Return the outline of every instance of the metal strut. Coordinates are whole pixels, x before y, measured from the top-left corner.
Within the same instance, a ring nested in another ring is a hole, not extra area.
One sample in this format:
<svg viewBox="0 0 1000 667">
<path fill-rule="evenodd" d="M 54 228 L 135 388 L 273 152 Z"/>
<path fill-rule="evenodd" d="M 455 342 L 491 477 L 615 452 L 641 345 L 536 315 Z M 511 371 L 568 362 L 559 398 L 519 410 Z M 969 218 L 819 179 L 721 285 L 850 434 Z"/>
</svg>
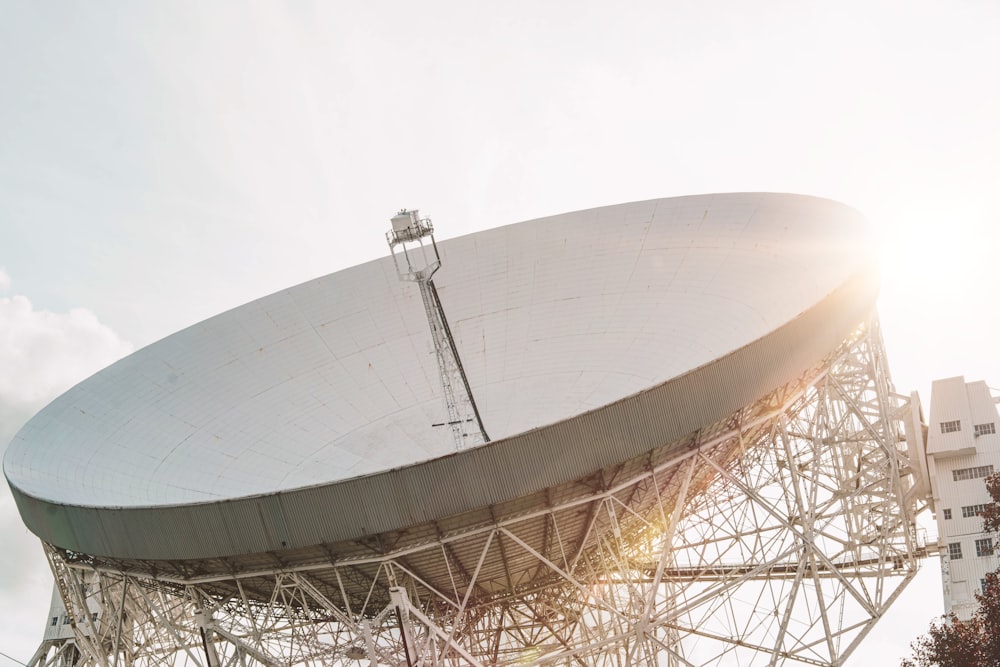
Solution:
<svg viewBox="0 0 1000 667">
<path fill-rule="evenodd" d="M 392 218 L 392 228 L 386 236 L 400 279 L 418 284 L 432 336 L 446 411 L 446 420 L 432 426 L 447 426 L 453 435 L 456 450 L 490 442 L 478 409 L 440 298 L 432 277 L 442 265 L 433 234 L 433 226 L 429 218 L 420 219 L 417 211 L 403 210 Z"/>
</svg>

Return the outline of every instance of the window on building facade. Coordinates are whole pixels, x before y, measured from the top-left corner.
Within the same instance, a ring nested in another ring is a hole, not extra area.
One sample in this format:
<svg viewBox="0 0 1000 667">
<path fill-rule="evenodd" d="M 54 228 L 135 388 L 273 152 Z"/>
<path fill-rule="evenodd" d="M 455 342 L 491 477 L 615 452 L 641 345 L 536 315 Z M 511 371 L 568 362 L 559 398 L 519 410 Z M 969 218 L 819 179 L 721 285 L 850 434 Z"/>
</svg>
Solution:
<svg viewBox="0 0 1000 667">
<path fill-rule="evenodd" d="M 961 430 L 961 424 L 960 420 L 953 420 L 953 421 L 940 422 L 941 433 L 946 433 L 957 432 Z"/>
<path fill-rule="evenodd" d="M 993 474 L 994 470 L 993 465 L 987 465 L 985 466 L 980 466 L 953 470 L 953 481 L 959 481 L 983 478 Z"/>
<path fill-rule="evenodd" d="M 986 505 L 984 504 L 979 504 L 971 506 L 962 506 L 962 514 L 963 518 L 968 518 L 978 516 L 982 514 L 985 509 Z"/>
<path fill-rule="evenodd" d="M 977 557 L 989 556 L 993 554 L 993 549 L 992 538 L 984 538 L 975 540 Z"/>
<path fill-rule="evenodd" d="M 948 543 L 948 554 L 949 558 L 953 560 L 957 560 L 962 558 L 961 543 Z"/>
<path fill-rule="evenodd" d="M 63 624 L 66 625 L 70 623 L 70 619 L 68 616 L 68 615 L 63 617 Z"/>
<path fill-rule="evenodd" d="M 943 518 L 946 520 L 950 520 L 952 517 L 952 513 L 950 508 L 945 508 L 947 509 L 943 509 Z"/>
<path fill-rule="evenodd" d="M 988 423 L 978 424 L 974 425 L 974 435 L 979 436 L 991 434 L 995 434 L 996 432 L 995 425 L 993 421 Z"/>
<path fill-rule="evenodd" d="M 51 622 L 51 626 L 57 626 L 58 622 L 58 617 L 53 617 Z"/>
</svg>

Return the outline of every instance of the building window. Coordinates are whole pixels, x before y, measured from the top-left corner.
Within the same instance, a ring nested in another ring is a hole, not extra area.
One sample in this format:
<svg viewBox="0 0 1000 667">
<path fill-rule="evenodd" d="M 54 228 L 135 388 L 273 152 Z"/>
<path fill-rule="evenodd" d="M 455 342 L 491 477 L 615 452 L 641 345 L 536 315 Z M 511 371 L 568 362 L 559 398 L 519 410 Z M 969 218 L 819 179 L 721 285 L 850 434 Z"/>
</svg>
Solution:
<svg viewBox="0 0 1000 667">
<path fill-rule="evenodd" d="M 92 612 L 91 615 L 91 620 L 93 621 L 97 621 L 98 613 L 96 612 Z"/>
<path fill-rule="evenodd" d="M 953 470 L 953 481 L 958 481 L 976 479 L 987 477 L 993 473 L 994 469 L 993 465 L 987 465 Z"/>
<path fill-rule="evenodd" d="M 978 437 L 983 435 L 994 434 L 996 433 L 994 421 L 988 423 L 978 424 L 974 425 L 974 435 Z"/>
<path fill-rule="evenodd" d="M 962 558 L 961 543 L 948 543 L 948 555 L 951 560 L 957 560 Z"/>
<path fill-rule="evenodd" d="M 70 623 L 70 619 L 68 615 L 63 617 L 63 625 L 66 625 Z"/>
<path fill-rule="evenodd" d="M 57 626 L 58 622 L 58 617 L 53 617 L 52 619 L 51 626 Z"/>
<path fill-rule="evenodd" d="M 944 520 L 950 520 L 952 517 L 952 513 L 950 508 L 945 508 L 947 509 L 943 509 L 943 516 Z"/>
<path fill-rule="evenodd" d="M 985 504 L 979 504 L 971 506 L 962 506 L 962 514 L 963 518 L 969 518 L 981 515 L 985 510 L 986 506 Z"/>
<path fill-rule="evenodd" d="M 961 430 L 961 424 L 960 420 L 956 420 L 952 421 L 940 422 L 941 433 L 946 433 L 957 432 Z"/>
<path fill-rule="evenodd" d="M 977 557 L 989 556 L 993 554 L 993 549 L 992 538 L 984 538 L 975 540 Z"/>
</svg>

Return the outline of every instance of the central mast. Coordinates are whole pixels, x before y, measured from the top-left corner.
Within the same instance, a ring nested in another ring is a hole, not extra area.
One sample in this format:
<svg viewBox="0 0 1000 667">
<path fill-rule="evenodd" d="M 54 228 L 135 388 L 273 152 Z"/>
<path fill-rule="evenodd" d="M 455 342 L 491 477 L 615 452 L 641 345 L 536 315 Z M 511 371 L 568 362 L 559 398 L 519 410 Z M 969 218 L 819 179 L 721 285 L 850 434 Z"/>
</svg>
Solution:
<svg viewBox="0 0 1000 667">
<path fill-rule="evenodd" d="M 442 265 L 433 234 L 433 226 L 429 218 L 420 219 L 417 210 L 409 211 L 404 209 L 391 218 L 392 227 L 386 236 L 400 280 L 417 282 L 431 332 L 446 409 L 446 421 L 434 426 L 448 426 L 452 433 L 456 450 L 489 442 L 466 375 L 438 293 L 432 277 Z"/>
</svg>

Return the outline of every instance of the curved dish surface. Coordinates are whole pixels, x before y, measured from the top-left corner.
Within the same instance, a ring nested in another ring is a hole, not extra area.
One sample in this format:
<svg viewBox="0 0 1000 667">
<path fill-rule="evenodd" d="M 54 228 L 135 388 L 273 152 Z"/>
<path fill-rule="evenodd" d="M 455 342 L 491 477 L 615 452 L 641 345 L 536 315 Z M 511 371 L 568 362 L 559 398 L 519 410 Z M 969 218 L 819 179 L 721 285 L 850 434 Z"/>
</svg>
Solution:
<svg viewBox="0 0 1000 667">
<path fill-rule="evenodd" d="M 37 414 L 14 439 L 4 458 L 4 470 L 27 526 L 47 542 L 76 551 L 127 558 L 199 558 L 290 549 L 386 531 L 515 498 L 587 474 L 671 441 L 725 416 L 802 373 L 832 350 L 875 306 L 874 265 L 867 225 L 855 211 L 836 202 L 797 195 L 727 194 L 651 200 L 570 213 L 493 229 L 439 243 L 444 264 L 435 281 L 492 443 L 454 453 L 450 432 L 436 426 L 444 412 L 432 345 L 417 286 L 399 281 L 389 256 L 313 280 L 220 314 L 144 348 L 80 383 Z"/>
</svg>

